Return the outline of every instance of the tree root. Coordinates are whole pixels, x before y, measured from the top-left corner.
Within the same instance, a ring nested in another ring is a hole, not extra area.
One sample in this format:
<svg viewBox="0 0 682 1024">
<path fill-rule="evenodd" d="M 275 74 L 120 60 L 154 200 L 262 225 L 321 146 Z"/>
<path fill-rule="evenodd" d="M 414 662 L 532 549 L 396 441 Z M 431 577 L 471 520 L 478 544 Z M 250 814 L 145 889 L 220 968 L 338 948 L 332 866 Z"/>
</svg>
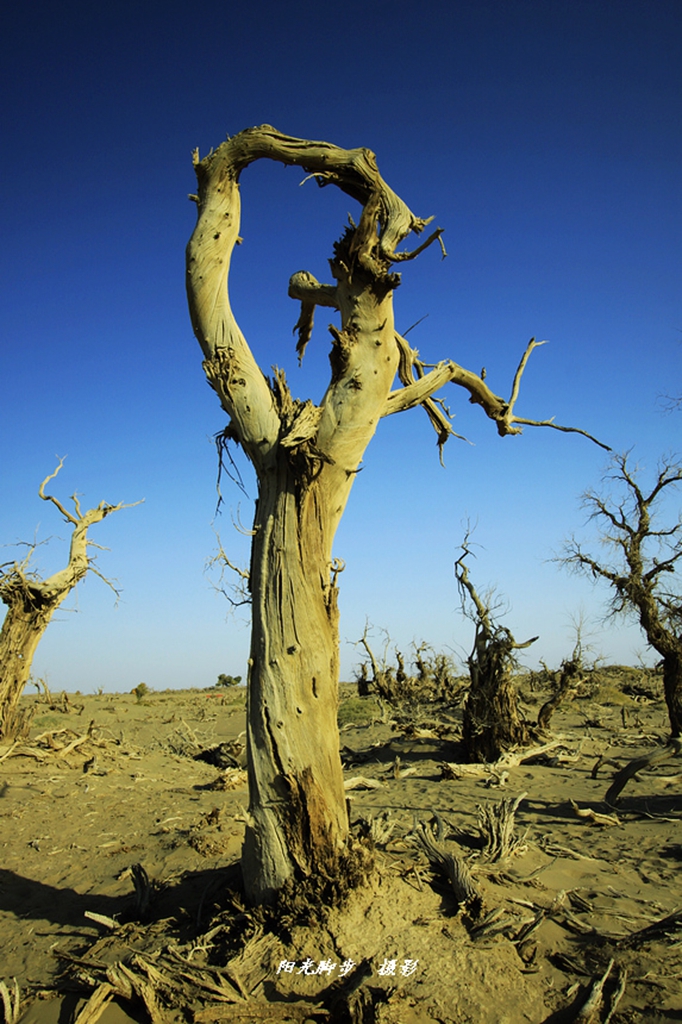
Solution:
<svg viewBox="0 0 682 1024">
<path fill-rule="evenodd" d="M 12 988 L 3 981 L 0 981 L 0 997 L 2 1001 L 3 1015 L 4 1024 L 16 1024 L 20 1016 L 20 1008 L 21 998 L 19 986 L 16 978 L 12 978 L 13 984 Z"/>
</svg>

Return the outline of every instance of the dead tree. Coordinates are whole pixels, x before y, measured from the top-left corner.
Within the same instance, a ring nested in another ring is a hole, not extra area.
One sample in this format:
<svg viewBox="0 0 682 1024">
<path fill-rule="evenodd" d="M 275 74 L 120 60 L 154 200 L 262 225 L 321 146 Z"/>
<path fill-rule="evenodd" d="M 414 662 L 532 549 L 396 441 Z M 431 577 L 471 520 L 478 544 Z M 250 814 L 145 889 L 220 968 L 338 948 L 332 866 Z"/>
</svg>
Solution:
<svg viewBox="0 0 682 1024">
<path fill-rule="evenodd" d="M 592 557 L 574 537 L 567 544 L 562 564 L 594 579 L 607 581 L 613 593 L 610 609 L 611 615 L 632 614 L 636 616 L 649 644 L 662 658 L 664 691 L 673 739 L 682 735 L 682 592 L 677 574 L 678 563 L 682 556 L 682 516 L 671 525 L 657 526 L 661 504 L 667 494 L 682 481 L 682 463 L 671 459 L 661 462 L 651 490 L 642 489 L 638 481 L 638 473 L 629 467 L 627 453 L 612 456 L 611 470 L 607 477 L 615 486 L 615 494 L 604 496 L 588 490 L 582 502 L 600 529 L 600 542 L 615 555 L 610 561 Z"/>
<path fill-rule="evenodd" d="M 470 579 L 466 559 L 470 553 L 466 539 L 462 546 L 463 553 L 455 563 L 454 567 L 464 612 L 475 622 L 475 635 L 472 651 L 468 658 L 470 685 L 463 712 L 463 740 L 468 762 L 494 763 L 508 750 L 528 744 L 531 737 L 529 728 L 519 712 L 517 691 L 511 675 L 516 666 L 515 651 L 529 647 L 538 638 L 534 637 L 522 643 L 516 641 L 510 630 L 495 621 L 491 607 L 491 602 L 480 597 Z"/>
<path fill-rule="evenodd" d="M 522 374 L 536 342 L 531 340 L 520 362 L 508 401 L 493 393 L 482 378 L 448 359 L 429 369 L 394 327 L 393 293 L 401 280 L 394 267 L 414 258 L 442 236 L 438 228 L 410 253 L 397 248 L 411 232 L 420 234 L 430 221 L 414 215 L 381 178 L 373 152 L 292 138 L 266 125 L 246 130 L 229 139 L 202 160 L 195 154 L 198 220 L 187 248 L 187 289 L 192 326 L 203 351 L 205 373 L 229 419 L 224 436 L 240 445 L 255 469 L 258 489 L 249 580 L 252 603 L 252 635 L 248 689 L 249 811 L 242 861 L 246 890 L 253 902 L 271 899 L 287 880 L 338 872 L 349 830 L 339 752 L 337 722 L 338 650 L 337 576 L 341 566 L 332 556 L 333 539 L 366 448 L 381 418 L 421 405 L 435 429 L 440 448 L 454 431 L 445 410 L 433 395 L 447 383 L 459 385 L 496 425 L 499 435 L 518 434 L 523 424 L 557 426 L 516 417 L 514 410 Z M 334 185 L 358 202 L 362 210 L 335 245 L 331 264 L 332 283 L 320 283 L 306 270 L 292 275 L 288 294 L 302 304 L 296 326 L 298 355 L 301 360 L 312 333 L 315 308 L 320 305 L 340 314 L 340 326 L 331 326 L 330 383 L 320 405 L 292 398 L 283 372 L 275 367 L 270 379 L 261 371 L 232 313 L 227 288 L 230 261 L 240 231 L 240 178 L 247 165 L 262 158 L 300 167 L 321 186 Z"/>
<path fill-rule="evenodd" d="M 403 655 L 399 651 L 395 651 L 398 665 L 396 670 L 388 663 L 387 654 L 390 641 L 390 637 L 386 632 L 386 640 L 383 655 L 379 663 L 369 642 L 370 625 L 366 622 L 362 637 L 355 643 L 364 647 L 368 660 L 361 663 L 357 680 L 359 696 L 366 696 L 373 692 L 377 694 L 379 698 L 392 704 L 400 702 L 404 695 L 404 685 L 408 678 L 405 672 Z M 368 663 L 371 668 L 371 679 L 367 668 Z"/>
<path fill-rule="evenodd" d="M 96 508 L 83 512 L 76 494 L 72 496 L 75 511 L 69 512 L 56 497 L 45 493 L 47 483 L 56 477 L 63 465 L 63 458 L 54 472 L 44 479 L 39 489 L 39 497 L 53 504 L 72 527 L 68 565 L 45 580 L 29 569 L 29 563 L 36 546 L 31 544 L 25 559 L 0 566 L 0 598 L 7 608 L 0 635 L 0 739 L 11 739 L 23 730 L 23 717 L 18 709 L 18 702 L 28 680 L 35 651 L 55 611 L 77 584 L 90 570 L 105 580 L 88 554 L 88 547 L 94 544 L 87 537 L 88 529 L 114 512 L 130 506 L 120 503 L 115 506 L 102 501 Z"/>
<path fill-rule="evenodd" d="M 549 733 L 551 718 L 559 706 L 573 697 L 579 686 L 586 678 L 586 673 L 583 663 L 582 644 L 579 634 L 571 656 L 563 660 L 558 671 L 552 672 L 542 663 L 548 677 L 553 678 L 554 688 L 550 697 L 539 709 L 537 720 L 537 730 L 540 735 Z"/>
</svg>

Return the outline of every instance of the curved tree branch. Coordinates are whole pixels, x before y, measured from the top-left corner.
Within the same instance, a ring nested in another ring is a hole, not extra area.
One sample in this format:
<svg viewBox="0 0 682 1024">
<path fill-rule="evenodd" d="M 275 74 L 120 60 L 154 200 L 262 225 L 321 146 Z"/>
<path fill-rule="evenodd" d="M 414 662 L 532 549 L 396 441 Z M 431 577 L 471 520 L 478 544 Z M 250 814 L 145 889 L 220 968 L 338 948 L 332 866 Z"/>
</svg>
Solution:
<svg viewBox="0 0 682 1024">
<path fill-rule="evenodd" d="M 495 422 L 500 436 L 521 434 L 523 425 L 548 427 L 564 432 L 574 432 L 584 436 L 609 452 L 611 448 L 582 429 L 557 425 L 552 419 L 539 421 L 515 416 L 513 410 L 519 394 L 521 379 L 529 357 L 533 350 L 546 342 L 536 342 L 534 338 L 530 340 L 514 376 L 510 399 L 506 401 L 491 391 L 485 382 L 484 377 L 467 370 L 450 360 L 438 363 L 429 373 L 424 374 L 424 364 L 419 361 L 418 354 L 402 336 L 395 334 L 401 355 L 399 373 L 403 388 L 389 393 L 382 415 L 386 416 L 420 405 L 424 406 L 438 436 L 438 442 L 440 449 L 450 435 L 457 436 L 451 426 L 449 418 L 440 410 L 434 410 L 433 395 L 445 384 L 452 383 L 462 387 L 469 392 L 471 404 L 479 404 L 488 417 Z"/>
<path fill-rule="evenodd" d="M 76 517 L 67 511 L 58 499 L 53 496 L 45 494 L 44 489 L 48 482 L 56 477 L 64 465 L 64 458 L 60 458 L 57 466 L 54 472 L 48 475 L 42 482 L 39 488 L 39 495 L 41 499 L 51 502 L 57 508 L 67 521 L 72 523 L 73 525 L 77 525 L 81 518 L 77 501 L 73 499 L 76 506 Z"/>
</svg>

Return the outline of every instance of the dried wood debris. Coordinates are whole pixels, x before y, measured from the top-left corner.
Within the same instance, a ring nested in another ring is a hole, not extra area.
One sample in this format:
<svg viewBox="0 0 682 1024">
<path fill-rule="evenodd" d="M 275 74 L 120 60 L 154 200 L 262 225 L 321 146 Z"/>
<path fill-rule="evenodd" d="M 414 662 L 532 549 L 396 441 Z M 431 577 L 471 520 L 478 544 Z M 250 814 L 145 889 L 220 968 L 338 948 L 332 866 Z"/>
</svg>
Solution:
<svg viewBox="0 0 682 1024">
<path fill-rule="evenodd" d="M 346 791 L 356 789 L 379 789 L 384 787 L 384 783 L 378 780 L 362 776 L 355 776 L 344 781 L 344 788 Z"/>
<path fill-rule="evenodd" d="M 605 796 L 605 802 L 611 806 L 616 807 L 620 795 L 627 782 L 637 774 L 640 770 L 657 765 L 682 754 L 682 739 L 674 738 L 663 748 L 658 748 L 646 755 L 632 760 L 617 772 Z"/>
<path fill-rule="evenodd" d="M 521 802 L 529 795 L 525 792 L 514 798 L 508 798 L 496 803 L 492 803 L 478 807 L 478 825 L 483 841 L 483 856 L 492 863 L 505 859 L 518 850 L 522 841 L 519 837 L 515 836 L 515 815 Z"/>
<path fill-rule="evenodd" d="M 121 739 L 105 735 L 105 731 L 96 725 L 93 719 L 85 732 L 79 733 L 69 727 L 45 731 L 31 739 L 17 740 L 7 747 L 0 747 L 0 762 L 12 757 L 30 757 L 42 763 L 46 763 L 53 760 L 64 761 L 67 766 L 80 768 L 87 770 L 96 769 L 97 756 L 105 752 L 114 754 L 121 750 Z"/>
<path fill-rule="evenodd" d="M 504 860 L 515 853 L 522 852 L 526 849 L 522 844 L 525 837 L 516 837 L 515 832 L 515 815 L 519 806 L 528 794 L 524 792 L 517 797 L 504 799 L 498 802 L 478 806 L 477 825 L 474 830 L 454 828 L 455 837 L 467 845 L 480 851 L 484 860 L 495 863 Z"/>
<path fill-rule="evenodd" d="M 598 812 L 590 808 L 580 808 L 578 804 L 572 799 L 569 800 L 571 806 L 576 816 L 588 821 L 592 824 L 603 826 L 617 826 L 622 827 L 622 821 L 614 814 L 606 814 Z"/>
<path fill-rule="evenodd" d="M 618 970 L 617 983 L 605 998 L 605 987 L 613 969 L 615 961 L 611 959 L 602 976 L 598 977 L 593 981 L 586 999 L 572 1019 L 573 1024 L 609 1024 L 625 991 L 627 982 L 627 972 L 624 968 Z"/>
<path fill-rule="evenodd" d="M 2 1001 L 3 1015 L 3 1020 L 4 1024 L 16 1024 L 20 1016 L 21 997 L 19 985 L 15 977 L 10 984 L 0 980 L 0 997 Z"/>
<path fill-rule="evenodd" d="M 463 859 L 445 849 L 437 840 L 430 826 L 423 822 L 418 822 L 411 834 L 413 844 L 424 853 L 434 869 L 449 880 L 457 903 L 464 906 L 472 912 L 473 916 L 478 916 L 482 903 L 482 899 L 469 868 Z"/>
<path fill-rule="evenodd" d="M 505 782 L 509 773 L 509 769 L 544 758 L 548 752 L 560 748 L 567 750 L 565 740 L 557 738 L 548 743 L 533 747 L 524 748 L 506 752 L 503 756 L 491 763 L 463 763 L 441 762 L 440 767 L 443 779 L 458 779 L 477 778 L 489 776 L 500 778 L 505 776 Z M 577 759 L 577 755 L 567 753 L 555 755 L 557 764 L 567 760 L 572 761 Z"/>
</svg>

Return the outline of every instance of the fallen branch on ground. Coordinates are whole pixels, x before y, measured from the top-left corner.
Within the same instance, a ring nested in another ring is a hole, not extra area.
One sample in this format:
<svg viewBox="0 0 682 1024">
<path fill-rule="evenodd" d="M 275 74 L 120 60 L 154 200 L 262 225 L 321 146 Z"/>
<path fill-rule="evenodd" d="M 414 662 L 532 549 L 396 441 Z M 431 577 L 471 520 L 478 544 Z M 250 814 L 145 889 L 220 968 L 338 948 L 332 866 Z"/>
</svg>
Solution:
<svg viewBox="0 0 682 1024">
<path fill-rule="evenodd" d="M 682 752 L 682 738 L 672 738 L 665 748 L 657 749 L 647 755 L 632 760 L 615 775 L 612 783 L 605 797 L 605 803 L 615 807 L 620 794 L 627 782 L 643 769 L 663 762 L 671 758 L 679 756 Z"/>
<path fill-rule="evenodd" d="M 616 825 L 622 827 L 622 821 L 615 815 L 609 815 L 597 812 L 589 808 L 580 808 L 578 804 L 571 798 L 570 803 L 576 815 L 585 820 L 589 820 L 592 824 L 605 826 Z"/>
<path fill-rule="evenodd" d="M 413 830 L 414 843 L 426 856 L 433 868 L 438 872 L 446 876 L 451 884 L 457 903 L 465 906 L 471 911 L 473 916 L 479 916 L 482 904 L 482 899 L 478 891 L 471 873 L 465 862 L 457 856 L 445 850 L 435 839 L 430 829 L 424 822 L 419 822 Z"/>
</svg>

